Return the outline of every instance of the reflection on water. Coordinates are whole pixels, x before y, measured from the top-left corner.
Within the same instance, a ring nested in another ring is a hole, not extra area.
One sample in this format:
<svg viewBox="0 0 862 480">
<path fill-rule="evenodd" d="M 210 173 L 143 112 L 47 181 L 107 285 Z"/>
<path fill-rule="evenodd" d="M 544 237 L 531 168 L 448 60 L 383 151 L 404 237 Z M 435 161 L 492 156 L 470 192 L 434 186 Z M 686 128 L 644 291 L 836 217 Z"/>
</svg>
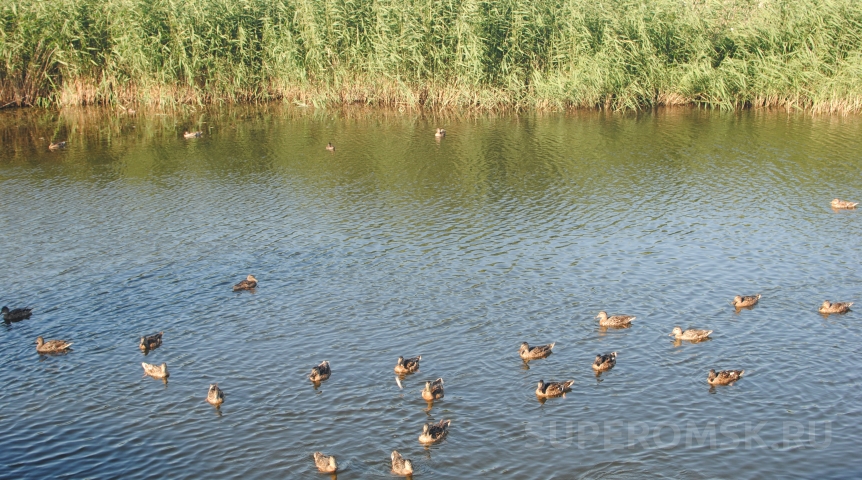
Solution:
<svg viewBox="0 0 862 480">
<path fill-rule="evenodd" d="M 0 391 L 0 477 L 173 477 L 319 477 L 310 455 L 317 449 L 337 456 L 342 479 L 387 477 L 393 448 L 416 461 L 417 477 L 456 478 L 646 477 L 683 477 L 858 476 L 860 331 L 857 312 L 823 317 L 816 311 L 823 300 L 856 301 L 860 290 L 860 212 L 831 210 L 832 198 L 862 199 L 862 119 L 755 112 L 732 113 L 668 110 L 637 116 L 579 113 L 573 115 L 428 118 L 358 110 L 337 112 L 261 107 L 128 116 L 93 110 L 54 112 L 12 111 L 0 114 L 0 238 L 3 305 L 34 307 L 33 318 L 1 328 L 3 387 Z M 139 337 L 164 330 L 164 344 L 146 356 L 148 363 L 169 365 L 171 385 L 141 378 Z M 558 342 L 553 356 L 527 364 L 518 360 L 518 344 L 537 338 Z M 536 402 L 535 387 L 539 379 L 576 379 L 567 397 Z M 32 343 L 38 335 L 74 341 L 75 351 L 59 356 L 39 356 Z M 392 367 L 401 352 L 422 353 L 422 373 L 392 381 Z M 426 448 L 417 441 L 424 422 L 453 419 L 447 438 Z M 667 335 L 674 325 L 715 330 L 709 342 L 668 342 Z M 708 369 L 746 369 L 746 376 L 732 386 L 709 388 Z M 631 328 L 600 328 L 594 315 L 601 310 L 637 315 Z M 224 409 L 212 409 L 201 394 L 214 382 L 230 385 L 230 398 Z M 420 395 L 424 380 L 445 377 L 446 398 L 430 406 Z M 596 352 L 621 351 L 618 365 L 598 377 L 589 366 Z M 319 386 L 308 385 L 308 369 L 326 357 L 338 373 Z M 764 298 L 753 308 L 736 312 L 729 301 L 740 292 L 761 292 Z M 233 293 L 231 287 L 251 273 L 261 282 L 254 292 Z M 48 143 L 67 140 L 68 148 L 50 152 Z M 182 139 L 184 130 L 205 132 L 202 138 Z M 445 126 L 448 136 L 435 142 L 436 126 Z"/>
</svg>

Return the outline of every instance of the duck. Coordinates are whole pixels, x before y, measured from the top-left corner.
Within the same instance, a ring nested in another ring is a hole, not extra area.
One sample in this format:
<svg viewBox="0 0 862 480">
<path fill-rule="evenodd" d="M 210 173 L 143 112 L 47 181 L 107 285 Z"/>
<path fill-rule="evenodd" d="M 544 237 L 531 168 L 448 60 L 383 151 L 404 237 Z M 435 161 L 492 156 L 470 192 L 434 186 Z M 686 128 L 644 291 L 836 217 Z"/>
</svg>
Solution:
<svg viewBox="0 0 862 480">
<path fill-rule="evenodd" d="M 575 380 L 569 380 L 562 382 L 549 382 L 545 383 L 543 380 L 539 380 L 535 394 L 539 397 L 555 397 L 560 396 L 569 391 Z"/>
<path fill-rule="evenodd" d="M 597 354 L 594 362 L 591 367 L 597 372 L 602 372 L 610 369 L 614 367 L 616 362 L 617 352 L 612 352 L 604 355 Z"/>
<path fill-rule="evenodd" d="M 65 141 L 61 141 L 55 143 L 53 142 L 49 144 L 49 150 L 56 150 L 61 149 L 66 147 L 67 142 Z"/>
<path fill-rule="evenodd" d="M 10 310 L 7 306 L 3 306 L 1 312 L 6 322 L 13 322 L 23 320 L 29 318 L 32 314 L 32 309 L 28 307 L 22 308 L 18 308 Z"/>
<path fill-rule="evenodd" d="M 71 347 L 72 343 L 61 340 L 50 340 L 46 342 L 44 341 L 43 337 L 39 336 L 36 340 L 36 349 L 38 353 L 61 353 L 66 351 Z"/>
<path fill-rule="evenodd" d="M 314 458 L 315 464 L 319 471 L 326 473 L 335 473 L 338 469 L 335 457 L 326 455 L 320 452 L 314 452 L 313 456 Z"/>
<path fill-rule="evenodd" d="M 831 207 L 835 209 L 855 209 L 859 202 L 853 202 L 842 200 L 836 198 L 831 201 Z"/>
<path fill-rule="evenodd" d="M 157 379 L 167 379 L 169 376 L 166 363 L 159 365 L 150 364 L 142 362 L 142 366 L 144 371 L 144 376 L 150 376 Z"/>
<path fill-rule="evenodd" d="M 600 311 L 595 318 L 600 319 L 599 325 L 601 326 L 620 327 L 629 325 L 637 317 L 628 315 L 616 315 L 609 317 L 605 311 Z"/>
<path fill-rule="evenodd" d="M 313 382 L 317 383 L 326 380 L 330 377 L 331 373 L 330 363 L 327 361 L 323 361 L 321 364 L 313 368 L 308 378 Z"/>
<path fill-rule="evenodd" d="M 185 131 L 183 135 L 185 139 L 198 138 L 202 136 L 202 131 L 197 131 L 191 132 Z"/>
<path fill-rule="evenodd" d="M 676 340 L 698 341 L 707 339 L 712 332 L 712 330 L 708 330 L 688 329 L 684 331 L 678 326 L 675 326 L 669 336 L 673 336 Z"/>
<path fill-rule="evenodd" d="M 555 342 L 550 344 L 531 347 L 527 342 L 524 342 L 520 345 L 519 352 L 520 357 L 525 361 L 544 358 L 552 354 L 552 350 L 555 346 Z"/>
<path fill-rule="evenodd" d="M 334 152 L 335 150 L 335 148 L 331 142 L 329 142 L 326 147 L 325 147 L 327 151 Z"/>
<path fill-rule="evenodd" d="M 224 401 L 224 392 L 220 389 L 217 384 L 211 384 L 208 390 L 206 401 L 215 407 L 219 407 Z"/>
<path fill-rule="evenodd" d="M 254 289 L 257 286 L 258 282 L 253 275 L 248 275 L 246 279 L 238 283 L 233 286 L 233 291 L 248 290 Z"/>
<path fill-rule="evenodd" d="M 740 379 L 744 375 L 744 370 L 729 370 L 716 372 L 714 369 L 710 369 L 708 376 L 708 383 L 713 386 L 718 385 L 728 385 Z"/>
<path fill-rule="evenodd" d="M 394 450 L 391 455 L 392 468 L 392 472 L 398 475 L 410 475 L 414 472 L 413 467 L 411 460 L 403 458 L 401 454 Z"/>
<path fill-rule="evenodd" d="M 163 331 L 158 333 L 141 337 L 139 347 L 141 351 L 147 352 L 158 347 L 162 345 L 162 341 Z"/>
<path fill-rule="evenodd" d="M 443 385 L 444 383 L 442 378 L 438 378 L 432 382 L 430 381 L 426 381 L 425 386 L 422 392 L 422 398 L 429 402 L 436 400 L 442 399 L 444 396 L 444 390 Z"/>
<path fill-rule="evenodd" d="M 435 133 L 435 137 L 437 138 L 441 138 L 446 136 L 446 130 L 441 128 L 437 128 Z"/>
<path fill-rule="evenodd" d="M 419 363 L 422 357 L 420 356 L 405 359 L 405 358 L 400 356 L 394 369 L 395 372 L 403 374 L 408 373 L 413 373 L 417 371 L 419 367 Z"/>
<path fill-rule="evenodd" d="M 853 302 L 831 302 L 827 300 L 822 303 L 819 309 L 820 313 L 828 314 L 833 313 L 844 313 L 848 312 L 853 304 Z"/>
<path fill-rule="evenodd" d="M 437 442 L 443 439 L 443 438 L 448 432 L 451 421 L 449 420 L 442 420 L 436 424 L 428 423 L 423 424 L 423 432 L 419 437 L 420 443 L 429 444 Z"/>
<path fill-rule="evenodd" d="M 755 295 L 746 296 L 740 295 L 736 295 L 732 302 L 734 307 L 738 308 L 751 307 L 757 304 L 762 295 L 760 293 Z"/>
</svg>

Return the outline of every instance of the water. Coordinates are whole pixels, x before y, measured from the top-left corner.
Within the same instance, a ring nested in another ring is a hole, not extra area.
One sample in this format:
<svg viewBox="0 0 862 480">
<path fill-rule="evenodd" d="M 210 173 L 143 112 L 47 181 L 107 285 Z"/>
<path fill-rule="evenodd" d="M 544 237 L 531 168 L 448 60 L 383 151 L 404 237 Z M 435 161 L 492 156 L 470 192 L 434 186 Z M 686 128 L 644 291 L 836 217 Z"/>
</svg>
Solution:
<svg viewBox="0 0 862 480">
<path fill-rule="evenodd" d="M 674 478 L 853 477 L 862 474 L 858 451 L 862 421 L 862 326 L 858 312 L 822 317 L 816 309 L 823 300 L 859 301 L 861 212 L 830 210 L 832 197 L 862 201 L 862 119 L 749 112 L 734 114 L 673 109 L 639 116 L 582 113 L 573 115 L 428 118 L 390 112 L 312 112 L 273 107 L 129 117 L 91 110 L 56 115 L 29 110 L 0 115 L 0 266 L 3 304 L 34 307 L 33 318 L 0 328 L 0 478 L 162 477 L 328 478 L 315 470 L 311 456 L 316 449 L 338 457 L 341 478 L 387 478 L 392 449 L 415 461 L 418 478 Z M 452 419 L 451 432 L 443 442 L 424 449 L 417 441 L 423 422 Z M 576 380 L 567 397 L 538 402 L 533 392 L 538 380 Z M 712 341 L 676 345 L 668 335 L 674 326 L 714 329 Z M 710 389 L 705 379 L 709 369 L 744 368 L 747 375 L 733 386 Z M 557 343 L 553 356 L 524 365 L 517 353 L 520 342 Z M 74 341 L 67 356 L 38 356 L 34 342 L 37 335 Z M 599 310 L 638 315 L 629 329 L 600 329 L 594 317 Z M 423 355 L 420 371 L 397 385 L 393 370 L 397 356 Z M 445 379 L 445 397 L 429 410 L 419 393 L 425 380 Z M 617 367 L 597 378 L 589 367 L 596 353 L 619 352 Z M 304 377 L 322 359 L 332 362 L 332 378 L 316 388 Z M 137 348 L 139 336 L 164 330 L 164 345 L 145 357 Z M 168 384 L 142 376 L 141 361 L 169 364 Z M 736 313 L 729 303 L 734 294 L 764 294 L 759 306 Z M 227 395 L 219 411 L 205 403 L 207 387 L 217 381 Z M 233 293 L 230 287 L 251 272 L 261 281 L 256 292 Z M 64 151 L 48 152 L 50 139 L 70 141 Z M 204 129 L 202 139 L 183 140 L 182 130 Z M 439 143 L 432 134 L 439 124 L 450 133 Z"/>
</svg>

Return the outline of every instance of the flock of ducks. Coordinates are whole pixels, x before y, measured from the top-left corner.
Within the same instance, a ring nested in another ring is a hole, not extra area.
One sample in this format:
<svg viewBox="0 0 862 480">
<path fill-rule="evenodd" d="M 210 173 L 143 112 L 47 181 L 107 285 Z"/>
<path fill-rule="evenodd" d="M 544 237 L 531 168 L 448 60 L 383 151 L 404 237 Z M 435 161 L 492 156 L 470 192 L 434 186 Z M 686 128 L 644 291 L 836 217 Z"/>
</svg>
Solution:
<svg viewBox="0 0 862 480">
<path fill-rule="evenodd" d="M 433 444 L 443 439 L 449 431 L 451 420 L 445 419 L 435 423 L 425 423 L 418 439 L 421 444 Z M 563 396 L 572 388 L 574 380 L 544 382 L 543 378 L 538 383 L 535 393 L 539 399 Z M 545 358 L 552 354 L 555 343 L 533 346 L 524 341 L 519 348 L 519 355 L 524 362 Z M 712 368 L 707 374 L 707 382 L 712 386 L 731 385 L 742 378 L 745 370 L 730 370 L 716 371 Z M 695 343 L 707 340 L 713 330 L 683 329 L 676 325 L 669 335 L 677 340 Z M 36 340 L 36 351 L 40 354 L 54 354 L 67 352 L 73 343 L 62 340 L 45 340 L 40 335 Z M 609 315 L 601 310 L 596 317 L 601 327 L 628 328 L 637 317 L 629 315 Z M 444 398 L 443 378 L 427 381 L 421 393 L 422 398 L 429 403 Z M 597 354 L 591 366 L 598 375 L 615 367 L 617 358 L 617 351 L 604 354 Z M 408 476 L 414 472 L 412 462 L 394 450 L 391 455 L 392 473 Z M 401 376 L 418 372 L 422 355 L 410 358 L 398 357 L 394 369 Z M 336 458 L 316 451 L 313 455 L 315 464 L 319 471 L 326 473 L 335 473 L 338 469 Z M 32 308 L 10 309 L 5 305 L 0 311 L 6 324 L 27 319 L 32 315 Z M 324 361 L 313 368 L 307 378 L 317 385 L 331 377 L 330 361 Z M 849 312 L 853 302 L 833 302 L 826 300 L 818 309 L 821 314 L 837 314 Z M 159 365 L 142 362 L 144 375 L 167 381 L 169 374 L 166 362 Z M 162 345 L 163 332 L 140 337 L 139 349 L 146 354 Z M 225 393 L 215 384 L 211 384 L 207 392 L 206 401 L 217 408 L 225 401 Z M 737 295 L 731 302 L 736 309 L 751 308 L 759 302 L 761 294 L 747 296 Z M 254 290 L 259 282 L 252 274 L 233 286 L 233 291 Z M 834 199 L 830 204 L 835 209 L 854 209 L 858 203 Z M 196 138 L 202 136 L 202 132 L 184 132 L 184 138 Z M 445 129 L 437 128 L 435 135 L 438 139 L 446 135 Z M 65 141 L 49 146 L 53 150 L 65 147 Z M 330 142 L 325 149 L 333 152 L 335 147 Z M 400 378 L 396 377 L 400 388 Z"/>
</svg>

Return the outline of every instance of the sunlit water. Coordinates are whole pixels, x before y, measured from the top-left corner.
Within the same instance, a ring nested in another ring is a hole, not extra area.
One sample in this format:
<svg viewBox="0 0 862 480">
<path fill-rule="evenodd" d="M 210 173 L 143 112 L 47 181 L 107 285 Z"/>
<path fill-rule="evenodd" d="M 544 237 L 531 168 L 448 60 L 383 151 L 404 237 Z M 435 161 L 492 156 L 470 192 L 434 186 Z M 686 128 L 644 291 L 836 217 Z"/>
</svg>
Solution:
<svg viewBox="0 0 862 480">
<path fill-rule="evenodd" d="M 9 112 L 0 115 L 0 272 L 3 305 L 34 307 L 32 319 L 0 327 L 0 477 L 137 478 L 318 478 L 311 456 L 317 449 L 338 458 L 341 478 L 387 478 L 393 448 L 415 463 L 418 478 L 679 478 L 852 477 L 862 475 L 862 318 L 855 312 L 823 318 L 816 309 L 823 300 L 860 301 L 862 212 L 830 210 L 831 198 L 862 200 L 862 119 L 751 112 L 736 114 L 683 110 L 633 116 L 594 113 L 490 118 L 427 118 L 380 112 L 320 113 L 265 108 L 165 116 L 120 116 L 93 111 L 63 113 Z M 427 449 L 417 442 L 424 421 L 453 420 L 449 437 Z M 576 380 L 571 393 L 540 404 L 534 393 L 537 380 Z M 668 335 L 675 325 L 715 330 L 710 342 L 675 344 Z M 557 343 L 553 356 L 524 365 L 517 353 L 520 342 Z M 37 335 L 75 342 L 67 356 L 39 356 L 34 343 Z M 599 310 L 638 316 L 629 329 L 601 330 L 594 318 Z M 708 369 L 745 368 L 746 376 L 733 386 L 709 388 Z M 396 357 L 422 355 L 421 370 L 397 385 L 393 369 Z M 430 409 L 419 393 L 425 380 L 445 379 L 445 398 Z M 596 353 L 619 352 L 617 367 L 597 378 L 589 367 Z M 139 336 L 164 330 L 164 345 L 145 357 L 137 348 Z M 305 376 L 321 360 L 331 361 L 333 376 L 316 389 Z M 141 361 L 169 364 L 168 384 L 142 376 Z M 764 294 L 758 307 L 736 313 L 729 303 L 734 294 Z M 227 400 L 218 411 L 204 401 L 210 382 L 224 389 Z M 255 292 L 232 293 L 231 286 L 252 272 L 261 283 Z M 183 140 L 183 129 L 204 129 L 203 139 Z M 47 151 L 51 139 L 70 142 L 63 151 Z M 440 143 L 432 135 L 438 125 L 449 131 Z"/>
</svg>

